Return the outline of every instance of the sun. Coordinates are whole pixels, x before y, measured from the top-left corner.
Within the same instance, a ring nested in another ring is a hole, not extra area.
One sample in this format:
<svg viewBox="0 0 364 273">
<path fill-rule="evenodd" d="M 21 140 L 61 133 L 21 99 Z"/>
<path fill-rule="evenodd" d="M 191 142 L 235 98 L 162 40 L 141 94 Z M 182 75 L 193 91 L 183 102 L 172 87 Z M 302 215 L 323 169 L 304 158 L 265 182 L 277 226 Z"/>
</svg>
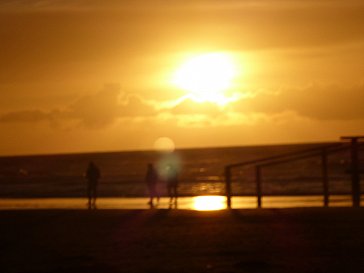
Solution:
<svg viewBox="0 0 364 273">
<path fill-rule="evenodd" d="M 201 102 L 212 102 L 223 105 L 229 102 L 232 98 L 226 97 L 226 91 L 232 88 L 234 80 L 237 76 L 238 72 L 237 66 L 232 55 L 225 53 L 207 53 L 205 54 L 197 55 L 187 60 L 177 69 L 172 78 L 172 83 L 179 88 L 185 90 L 194 101 Z"/>
</svg>

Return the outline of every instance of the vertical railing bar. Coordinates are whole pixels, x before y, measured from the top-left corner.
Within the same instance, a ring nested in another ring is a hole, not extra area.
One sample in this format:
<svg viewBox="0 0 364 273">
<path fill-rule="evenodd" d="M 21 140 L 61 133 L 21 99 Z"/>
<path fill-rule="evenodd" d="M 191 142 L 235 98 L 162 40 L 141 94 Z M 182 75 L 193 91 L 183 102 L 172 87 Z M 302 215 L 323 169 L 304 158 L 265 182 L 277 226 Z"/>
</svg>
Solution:
<svg viewBox="0 0 364 273">
<path fill-rule="evenodd" d="M 261 166 L 257 165 L 256 168 L 256 182 L 257 200 L 257 207 L 260 208 L 262 207 L 262 195 L 261 178 Z"/>
<path fill-rule="evenodd" d="M 231 209 L 231 168 L 229 167 L 225 167 L 225 177 L 226 189 L 227 207 L 229 209 Z"/>
<path fill-rule="evenodd" d="M 322 150 L 321 161 L 322 159 L 322 175 L 323 185 L 324 203 L 324 207 L 328 207 L 329 205 L 329 187 L 328 172 L 327 155 L 327 151 L 324 147 Z"/>
<path fill-rule="evenodd" d="M 360 181 L 359 168 L 358 147 L 358 140 L 357 138 L 353 138 L 351 144 L 351 161 L 352 181 L 352 189 L 353 207 L 360 207 Z"/>
</svg>

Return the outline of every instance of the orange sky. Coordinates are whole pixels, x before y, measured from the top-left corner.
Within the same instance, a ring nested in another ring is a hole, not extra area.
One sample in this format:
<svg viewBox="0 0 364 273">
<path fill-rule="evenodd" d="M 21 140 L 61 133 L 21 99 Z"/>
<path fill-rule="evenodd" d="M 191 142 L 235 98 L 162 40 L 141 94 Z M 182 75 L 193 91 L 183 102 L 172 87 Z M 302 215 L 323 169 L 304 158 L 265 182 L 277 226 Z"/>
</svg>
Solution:
<svg viewBox="0 0 364 273">
<path fill-rule="evenodd" d="M 363 1 L 275 1 L 271 0 L 261 1 L 216 0 L 176 1 L 131 0 L 127 1 L 63 1 L 0 1 L 0 155 L 67 152 L 150 149 L 159 137 L 170 137 L 178 148 L 337 140 L 341 135 L 364 134 L 364 128 L 364 5 Z M 182 98 L 189 94 L 170 83 L 173 74 L 188 57 L 212 52 L 229 53 L 241 69 L 231 92 L 239 95 L 239 99 L 222 107 L 214 102 L 201 103 Z"/>
</svg>

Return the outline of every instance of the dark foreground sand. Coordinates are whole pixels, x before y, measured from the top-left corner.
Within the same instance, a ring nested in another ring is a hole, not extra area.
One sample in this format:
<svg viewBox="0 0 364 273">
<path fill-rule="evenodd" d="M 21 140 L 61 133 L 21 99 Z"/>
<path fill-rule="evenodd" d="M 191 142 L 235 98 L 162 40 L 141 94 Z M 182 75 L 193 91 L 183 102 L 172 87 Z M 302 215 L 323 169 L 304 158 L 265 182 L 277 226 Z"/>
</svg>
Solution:
<svg viewBox="0 0 364 273">
<path fill-rule="evenodd" d="M 305 209 L 234 210 L 230 211 L 204 212 L 177 210 L 111 210 L 89 211 L 84 210 L 0 211 L 0 273 L 20 272 L 63 272 L 67 273 L 118 272 L 294 272 L 364 272 L 364 209 L 340 208 L 321 208 Z"/>
</svg>

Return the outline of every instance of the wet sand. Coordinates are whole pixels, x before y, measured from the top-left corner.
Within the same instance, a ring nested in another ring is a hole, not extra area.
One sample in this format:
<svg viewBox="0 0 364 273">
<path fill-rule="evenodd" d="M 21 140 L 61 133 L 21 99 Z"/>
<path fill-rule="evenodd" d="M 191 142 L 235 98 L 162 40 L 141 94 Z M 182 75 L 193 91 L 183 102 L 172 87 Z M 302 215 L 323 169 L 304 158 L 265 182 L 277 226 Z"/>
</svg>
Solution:
<svg viewBox="0 0 364 273">
<path fill-rule="evenodd" d="M 87 202 L 86 198 L 0 198 L 0 210 L 8 210 L 19 209 L 23 210 L 28 209 L 87 209 Z M 307 207 L 323 207 L 324 203 L 323 196 L 267 196 L 262 198 L 262 204 L 263 208 L 284 208 Z M 222 196 L 196 196 L 192 197 L 179 197 L 177 205 L 178 209 L 197 210 L 219 210 L 227 208 L 226 197 Z M 149 198 L 142 197 L 130 198 L 106 198 L 105 197 L 97 199 L 97 205 L 98 209 L 148 209 L 151 207 L 148 204 Z M 248 209 L 257 207 L 257 198 L 253 196 L 248 196 L 244 197 L 232 197 L 232 209 Z M 352 207 L 352 197 L 349 195 L 330 195 L 329 207 Z M 162 209 L 166 209 L 170 207 L 169 198 L 162 197 L 156 208 Z M 364 206 L 364 197 L 362 194 L 361 205 Z"/>
<path fill-rule="evenodd" d="M 189 210 L 171 210 L 165 209 L 135 210 L 0 210 L 0 272 L 57 272 L 77 273 L 108 272 L 248 272 L 361 272 L 364 267 L 364 209 L 342 208 L 297 208 L 293 209 L 227 210 L 205 212 Z"/>
</svg>

